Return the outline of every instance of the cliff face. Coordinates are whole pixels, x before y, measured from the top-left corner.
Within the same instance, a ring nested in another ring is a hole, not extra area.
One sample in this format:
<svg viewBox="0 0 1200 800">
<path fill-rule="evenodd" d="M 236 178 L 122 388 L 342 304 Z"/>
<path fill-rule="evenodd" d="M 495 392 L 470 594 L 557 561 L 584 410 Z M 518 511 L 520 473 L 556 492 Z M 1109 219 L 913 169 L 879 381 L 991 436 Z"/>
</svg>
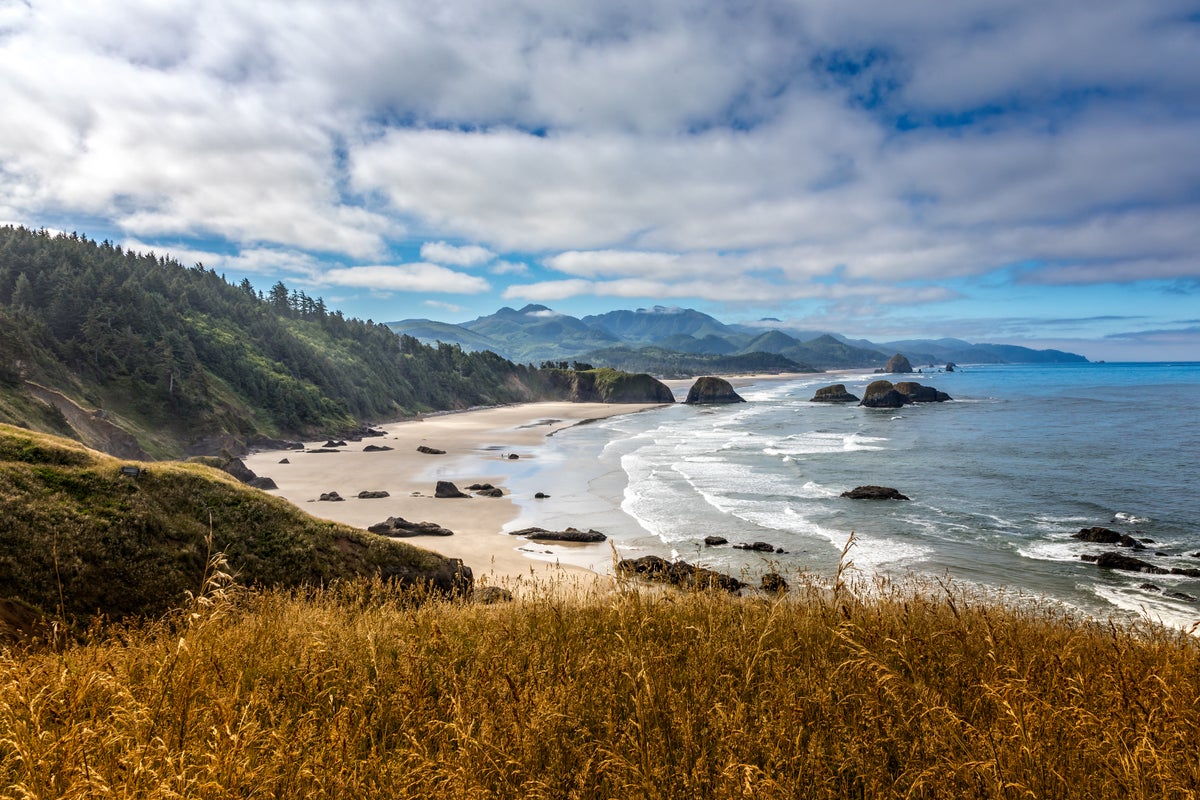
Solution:
<svg viewBox="0 0 1200 800">
<path fill-rule="evenodd" d="M 583 371 L 550 370 L 550 378 L 555 387 L 561 390 L 568 401 L 575 402 L 628 403 L 675 403 L 675 398 L 670 389 L 660 381 L 645 373 L 628 373 L 603 368 Z"/>
</svg>

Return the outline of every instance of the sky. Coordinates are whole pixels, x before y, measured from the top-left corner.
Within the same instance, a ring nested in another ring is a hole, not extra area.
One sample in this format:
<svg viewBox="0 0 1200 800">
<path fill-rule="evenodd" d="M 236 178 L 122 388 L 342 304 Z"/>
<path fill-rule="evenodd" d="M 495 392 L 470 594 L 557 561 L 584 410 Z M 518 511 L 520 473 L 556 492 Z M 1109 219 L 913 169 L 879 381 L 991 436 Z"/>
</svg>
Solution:
<svg viewBox="0 0 1200 800">
<path fill-rule="evenodd" d="M 0 222 L 77 233 L 203 265 L 266 290 L 279 280 L 353 316 L 381 321 L 426 318 L 455 322 L 534 302 L 576 316 L 657 305 L 697 308 L 730 323 L 773 317 L 794 326 L 880 340 L 945 337 L 1065 349 L 1106 360 L 1200 360 L 1200 2 L 1107 0 L 861 0 L 441 0 L 254 0 L 0 0 Z"/>
</svg>

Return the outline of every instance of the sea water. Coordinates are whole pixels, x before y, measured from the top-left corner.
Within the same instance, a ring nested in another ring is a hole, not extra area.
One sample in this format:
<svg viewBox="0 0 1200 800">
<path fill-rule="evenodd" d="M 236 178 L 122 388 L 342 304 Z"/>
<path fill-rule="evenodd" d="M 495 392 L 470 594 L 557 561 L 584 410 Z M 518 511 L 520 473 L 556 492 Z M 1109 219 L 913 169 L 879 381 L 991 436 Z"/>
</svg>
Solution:
<svg viewBox="0 0 1200 800">
<path fill-rule="evenodd" d="M 618 557 L 653 554 L 686 559 L 748 577 L 770 569 L 833 574 L 853 533 L 849 559 L 863 575 L 932 576 L 1057 601 L 1098 616 L 1140 613 L 1185 628 L 1200 619 L 1199 579 L 1104 570 L 1080 558 L 1115 548 L 1072 539 L 1081 528 L 1100 525 L 1150 541 L 1143 552 L 1120 551 L 1164 567 L 1200 567 L 1200 363 L 975 366 L 903 376 L 949 393 L 954 401 L 884 409 L 812 403 L 816 388 L 838 382 L 858 396 L 877 375 L 832 374 L 765 380 L 739 388 L 744 405 L 668 407 L 571 428 L 554 435 L 537 462 L 509 482 L 515 498 L 550 493 L 550 499 L 526 502 L 513 526 L 598 528 L 611 536 L 611 548 L 529 547 L 535 557 L 562 559 L 604 571 Z M 854 501 L 840 493 L 864 483 L 895 487 L 910 501 Z M 713 534 L 734 543 L 764 541 L 787 552 L 769 555 L 702 544 Z"/>
</svg>

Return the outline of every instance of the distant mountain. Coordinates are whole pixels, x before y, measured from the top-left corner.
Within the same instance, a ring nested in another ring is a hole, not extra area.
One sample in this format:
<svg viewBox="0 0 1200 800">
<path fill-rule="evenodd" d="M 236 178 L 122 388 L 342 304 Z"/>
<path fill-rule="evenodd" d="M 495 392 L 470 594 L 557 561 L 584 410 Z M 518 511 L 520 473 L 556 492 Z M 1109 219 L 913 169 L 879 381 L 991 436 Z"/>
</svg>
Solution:
<svg viewBox="0 0 1200 800">
<path fill-rule="evenodd" d="M 607 332 L 622 341 L 656 343 L 675 335 L 684 335 L 699 339 L 711 336 L 726 339 L 737 334 L 731 327 L 708 315 L 691 309 L 671 308 L 657 306 L 651 309 L 621 310 L 585 317 L 581 321 L 590 326 Z"/>
<path fill-rule="evenodd" d="M 768 319 L 749 324 L 727 324 L 697 310 L 657 306 L 650 309 L 618 310 L 579 319 L 538 304 L 518 309 L 506 308 L 461 325 L 415 320 L 387 323 L 394 331 L 412 336 L 426 343 L 449 342 L 470 350 L 489 349 L 513 361 L 539 364 L 546 361 L 578 360 L 623 369 L 675 375 L 717 372 L 774 371 L 800 369 L 878 368 L 896 353 L 903 353 L 913 364 L 1042 363 L 1087 361 L 1082 356 L 1053 350 L 1039 350 L 1007 345 L 975 344 L 959 339 L 904 340 L 880 343 L 809 329 L 793 328 Z"/>
</svg>

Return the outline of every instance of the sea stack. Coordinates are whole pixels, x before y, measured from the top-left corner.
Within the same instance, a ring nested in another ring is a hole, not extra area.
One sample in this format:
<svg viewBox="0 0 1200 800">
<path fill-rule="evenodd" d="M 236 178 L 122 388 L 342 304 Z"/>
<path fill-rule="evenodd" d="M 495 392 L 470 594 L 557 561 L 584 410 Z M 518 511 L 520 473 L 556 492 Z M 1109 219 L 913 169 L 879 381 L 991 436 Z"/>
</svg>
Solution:
<svg viewBox="0 0 1200 800">
<path fill-rule="evenodd" d="M 909 361 L 904 355 L 897 353 L 888 360 L 883 370 L 886 373 L 912 373 L 913 369 Z"/>
<path fill-rule="evenodd" d="M 745 402 L 744 398 L 737 394 L 730 383 L 724 379 L 712 376 L 706 376 L 697 379 L 689 391 L 685 404 L 728 404 Z"/>
<path fill-rule="evenodd" d="M 860 401 L 860 397 L 848 392 L 844 384 L 836 384 L 830 386 L 819 388 L 809 402 L 844 403 L 856 403 Z"/>
</svg>

